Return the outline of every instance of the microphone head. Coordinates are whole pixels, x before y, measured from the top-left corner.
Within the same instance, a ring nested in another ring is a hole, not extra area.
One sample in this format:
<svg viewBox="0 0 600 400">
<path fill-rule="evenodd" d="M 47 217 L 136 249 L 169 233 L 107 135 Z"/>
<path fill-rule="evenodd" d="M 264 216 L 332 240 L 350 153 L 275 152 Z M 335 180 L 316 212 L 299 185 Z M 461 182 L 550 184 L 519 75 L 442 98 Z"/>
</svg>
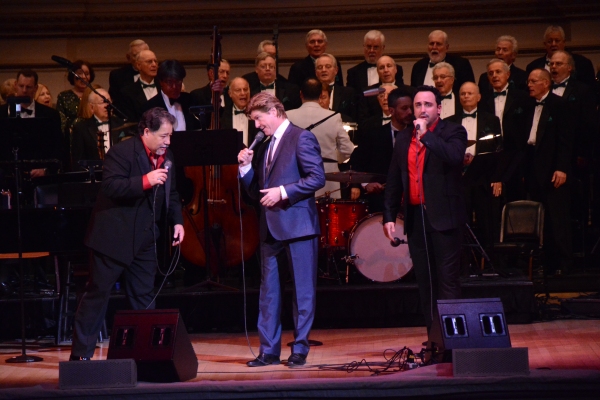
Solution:
<svg viewBox="0 0 600 400">
<path fill-rule="evenodd" d="M 170 160 L 166 160 L 164 164 L 164 168 L 168 170 L 170 169 L 172 165 L 172 161 Z"/>
<path fill-rule="evenodd" d="M 264 138 L 265 137 L 265 133 L 261 130 L 259 131 L 258 131 L 253 142 L 251 144 L 249 148 L 249 150 L 253 150 L 255 146 L 259 144 Z"/>
</svg>

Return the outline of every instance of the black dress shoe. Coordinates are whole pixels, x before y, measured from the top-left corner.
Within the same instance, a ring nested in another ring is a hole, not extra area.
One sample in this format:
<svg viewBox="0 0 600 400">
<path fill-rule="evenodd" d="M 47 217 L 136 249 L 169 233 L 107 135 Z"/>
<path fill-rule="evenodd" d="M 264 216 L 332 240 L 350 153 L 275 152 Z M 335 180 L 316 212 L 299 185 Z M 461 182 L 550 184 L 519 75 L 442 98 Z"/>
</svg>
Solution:
<svg viewBox="0 0 600 400">
<path fill-rule="evenodd" d="M 69 361 L 88 361 L 91 359 L 88 357 L 82 357 L 71 355 L 70 354 Z"/>
<path fill-rule="evenodd" d="M 298 353 L 294 353 L 288 358 L 287 365 L 289 367 L 293 367 L 302 366 L 306 364 L 306 359 L 307 355 Z"/>
<path fill-rule="evenodd" d="M 252 367 L 260 367 L 270 365 L 276 365 L 280 364 L 280 360 L 278 356 L 262 353 L 264 354 L 259 354 L 259 356 L 255 359 L 247 362 L 247 366 Z"/>
</svg>

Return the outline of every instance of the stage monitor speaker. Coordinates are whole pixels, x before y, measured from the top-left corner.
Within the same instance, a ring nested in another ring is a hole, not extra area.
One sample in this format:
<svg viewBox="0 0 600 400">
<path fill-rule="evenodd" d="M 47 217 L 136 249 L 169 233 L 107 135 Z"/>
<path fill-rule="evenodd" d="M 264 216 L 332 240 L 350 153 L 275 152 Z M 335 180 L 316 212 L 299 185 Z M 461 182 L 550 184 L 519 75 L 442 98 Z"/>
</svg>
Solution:
<svg viewBox="0 0 600 400">
<path fill-rule="evenodd" d="M 453 376 L 514 376 L 518 375 L 523 376 L 529 375 L 529 369 L 528 348 L 486 348 L 482 349 L 452 349 Z"/>
<path fill-rule="evenodd" d="M 154 382 L 177 382 L 190 380 L 197 377 L 198 361 L 184 325 L 178 310 L 169 309 L 165 310 L 130 310 L 117 312 L 115 316 L 110 341 L 107 359 L 116 359 L 131 358 L 136 361 L 138 373 L 138 380 Z"/>
<path fill-rule="evenodd" d="M 510 348 L 511 344 L 502 304 L 499 298 L 485 298 L 478 299 L 437 300 L 437 313 L 434 317 L 432 327 L 430 331 L 428 348 L 437 348 L 438 361 L 448 362 L 452 360 L 452 349 L 477 348 Z"/>
<path fill-rule="evenodd" d="M 85 389 L 114 388 L 135 387 L 137 384 L 137 370 L 135 361 L 131 359 L 119 359 L 115 360 L 107 360 L 73 361 L 59 362 L 59 389 Z"/>
</svg>

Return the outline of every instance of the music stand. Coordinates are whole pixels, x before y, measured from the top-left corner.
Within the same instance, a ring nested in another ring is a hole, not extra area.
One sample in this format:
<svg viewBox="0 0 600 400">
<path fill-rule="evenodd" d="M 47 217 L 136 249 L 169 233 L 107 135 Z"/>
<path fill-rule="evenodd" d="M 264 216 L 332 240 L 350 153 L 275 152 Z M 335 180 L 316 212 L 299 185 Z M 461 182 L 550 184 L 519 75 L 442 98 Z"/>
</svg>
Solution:
<svg viewBox="0 0 600 400">
<path fill-rule="evenodd" d="M 234 129 L 223 129 L 221 130 L 181 131 L 174 131 L 171 138 L 170 148 L 173 152 L 177 161 L 177 165 L 184 167 L 202 166 L 204 188 L 202 194 L 202 202 L 204 209 L 204 245 L 207 273 L 205 281 L 188 288 L 184 291 L 193 291 L 203 286 L 216 287 L 237 292 L 237 289 L 221 284 L 212 280 L 210 275 L 211 241 L 208 207 L 208 201 L 206 165 L 238 165 L 237 156 L 240 150 L 244 147 L 242 133 Z M 198 231 L 195 231 L 198 241 L 202 242 Z"/>
</svg>

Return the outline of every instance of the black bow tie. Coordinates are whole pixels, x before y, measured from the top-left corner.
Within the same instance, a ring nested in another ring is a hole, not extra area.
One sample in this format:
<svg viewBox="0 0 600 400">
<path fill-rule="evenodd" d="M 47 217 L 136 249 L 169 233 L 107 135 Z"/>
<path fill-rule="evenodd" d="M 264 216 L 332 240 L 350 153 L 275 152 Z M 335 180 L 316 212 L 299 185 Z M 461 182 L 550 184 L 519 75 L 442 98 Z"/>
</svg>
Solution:
<svg viewBox="0 0 600 400">
<path fill-rule="evenodd" d="M 96 120 L 96 125 L 99 126 L 106 125 L 104 124 L 108 125 L 110 123 L 107 121 L 100 121 Z"/>
<path fill-rule="evenodd" d="M 546 59 L 545 62 L 545 64 L 549 66 L 550 64 L 550 59 Z"/>
<path fill-rule="evenodd" d="M 452 99 L 452 93 L 447 94 L 449 95 L 443 96 L 442 95 L 442 100 L 447 99 Z"/>
<path fill-rule="evenodd" d="M 429 68 L 433 68 L 437 63 L 431 62 L 429 62 Z"/>
<path fill-rule="evenodd" d="M 176 102 L 179 102 L 179 98 L 175 99 L 169 98 L 169 102 L 172 107 Z"/>
<path fill-rule="evenodd" d="M 140 80 L 140 81 L 142 88 L 142 89 L 149 88 L 156 88 L 156 84 L 155 83 L 147 84 L 146 84 Z"/>
<path fill-rule="evenodd" d="M 383 117 L 383 121 L 390 121 L 391 120 L 391 116 L 387 117 Z"/>
<path fill-rule="evenodd" d="M 557 83 L 556 85 L 556 83 L 552 85 L 552 88 L 555 89 L 562 87 L 564 87 L 566 88 L 568 80 L 563 81 L 565 82 Z"/>
<path fill-rule="evenodd" d="M 545 104 L 545 100 L 541 100 L 543 101 L 536 101 L 536 106 L 544 106 Z"/>
<path fill-rule="evenodd" d="M 27 108 L 23 108 L 22 110 L 21 108 L 21 113 L 27 113 L 28 115 L 32 115 L 33 111 L 33 110 Z"/>
<path fill-rule="evenodd" d="M 462 118 L 466 118 L 470 117 L 475 118 L 477 117 L 477 111 L 474 112 L 470 114 L 468 113 L 464 113 L 463 111 Z"/>
<path fill-rule="evenodd" d="M 265 85 L 261 83 L 260 86 L 261 91 L 271 89 L 275 89 L 275 82 L 274 82 L 269 85 Z"/>
<path fill-rule="evenodd" d="M 235 108 L 234 109 L 234 115 L 243 114 L 245 113 L 245 110 L 239 110 Z"/>
<path fill-rule="evenodd" d="M 506 96 L 508 91 L 504 90 L 500 92 L 495 92 L 493 93 L 493 97 L 495 98 L 499 96 Z"/>
<path fill-rule="evenodd" d="M 371 67 L 376 67 L 376 64 L 368 63 L 367 62 L 367 66 L 370 68 Z"/>
</svg>

